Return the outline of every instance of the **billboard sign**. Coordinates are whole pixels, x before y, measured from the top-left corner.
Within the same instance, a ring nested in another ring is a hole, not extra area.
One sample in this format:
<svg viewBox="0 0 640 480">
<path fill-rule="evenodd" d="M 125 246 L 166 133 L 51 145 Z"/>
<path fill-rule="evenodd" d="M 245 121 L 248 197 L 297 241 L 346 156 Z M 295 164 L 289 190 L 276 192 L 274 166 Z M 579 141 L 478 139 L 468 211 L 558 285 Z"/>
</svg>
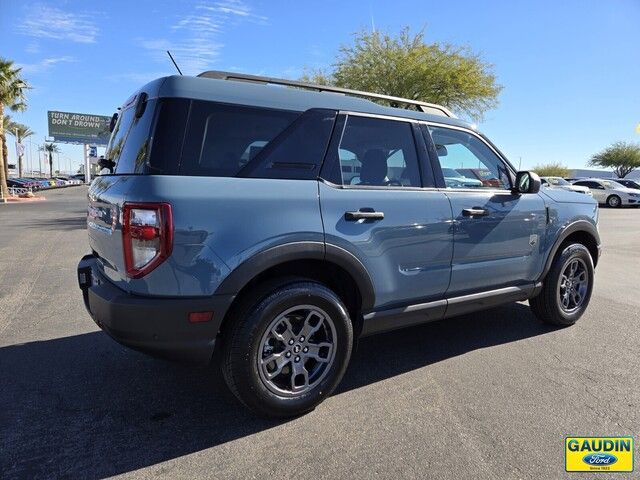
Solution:
<svg viewBox="0 0 640 480">
<path fill-rule="evenodd" d="M 48 126 L 49 136 L 54 138 L 54 142 L 84 144 L 103 145 L 107 145 L 110 135 L 109 128 L 111 117 L 107 116 L 66 112 L 52 111 L 48 111 Z"/>
</svg>

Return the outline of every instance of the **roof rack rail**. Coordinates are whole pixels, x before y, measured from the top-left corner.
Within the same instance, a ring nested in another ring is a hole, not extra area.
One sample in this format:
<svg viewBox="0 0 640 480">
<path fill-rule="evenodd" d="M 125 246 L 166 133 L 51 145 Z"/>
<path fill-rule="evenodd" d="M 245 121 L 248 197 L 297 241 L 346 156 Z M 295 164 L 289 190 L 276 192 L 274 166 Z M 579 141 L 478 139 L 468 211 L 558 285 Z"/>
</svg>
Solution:
<svg viewBox="0 0 640 480">
<path fill-rule="evenodd" d="M 199 74 L 198 77 L 226 80 L 235 80 L 267 84 L 281 85 L 312 90 L 320 92 L 329 92 L 372 99 L 384 100 L 389 102 L 392 106 L 396 107 L 401 105 L 412 106 L 423 112 L 447 117 L 456 118 L 454 114 L 444 106 L 425 102 L 381 94 L 367 92 L 336 87 L 320 85 L 298 81 L 231 72 L 219 71 L 206 71 Z"/>
</svg>

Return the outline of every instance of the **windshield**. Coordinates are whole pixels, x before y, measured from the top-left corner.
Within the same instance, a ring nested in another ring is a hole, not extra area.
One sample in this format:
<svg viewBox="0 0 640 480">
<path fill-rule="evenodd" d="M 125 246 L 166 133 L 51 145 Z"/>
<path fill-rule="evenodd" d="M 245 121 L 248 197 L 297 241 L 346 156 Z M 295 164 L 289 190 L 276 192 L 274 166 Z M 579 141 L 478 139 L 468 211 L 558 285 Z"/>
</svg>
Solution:
<svg viewBox="0 0 640 480">
<path fill-rule="evenodd" d="M 558 177 L 547 177 L 546 179 L 549 184 L 554 185 L 559 185 L 563 186 L 565 185 L 569 185 L 571 184 L 562 178 Z"/>
<path fill-rule="evenodd" d="M 621 188 L 625 188 L 623 185 L 617 182 L 609 180 L 603 180 L 602 182 L 605 186 L 606 188 L 611 189 Z"/>
</svg>

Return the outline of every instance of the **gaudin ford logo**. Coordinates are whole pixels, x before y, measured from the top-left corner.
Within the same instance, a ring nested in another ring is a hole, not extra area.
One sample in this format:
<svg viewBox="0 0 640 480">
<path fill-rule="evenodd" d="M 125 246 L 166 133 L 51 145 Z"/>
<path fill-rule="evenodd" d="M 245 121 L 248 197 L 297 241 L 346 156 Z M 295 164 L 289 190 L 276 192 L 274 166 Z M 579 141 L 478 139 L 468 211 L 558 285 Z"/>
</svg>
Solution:
<svg viewBox="0 0 640 480">
<path fill-rule="evenodd" d="M 567 472 L 596 472 L 600 471 L 615 472 L 633 472 L 633 437 L 566 437 L 565 442 L 565 467 Z"/>
<path fill-rule="evenodd" d="M 589 465 L 610 465 L 614 464 L 617 460 L 616 456 L 611 454 L 605 453 L 603 454 L 594 453 L 583 456 L 583 462 Z"/>
</svg>

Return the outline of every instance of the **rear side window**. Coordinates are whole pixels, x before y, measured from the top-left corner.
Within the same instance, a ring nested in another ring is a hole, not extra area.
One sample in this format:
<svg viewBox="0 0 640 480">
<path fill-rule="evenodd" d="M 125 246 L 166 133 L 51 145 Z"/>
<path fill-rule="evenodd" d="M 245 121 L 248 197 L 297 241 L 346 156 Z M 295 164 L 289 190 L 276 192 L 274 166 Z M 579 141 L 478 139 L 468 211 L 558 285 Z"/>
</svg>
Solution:
<svg viewBox="0 0 640 480">
<path fill-rule="evenodd" d="M 209 102 L 193 101 L 183 147 L 180 174 L 184 175 L 229 177 L 237 175 L 243 167 L 256 157 L 265 146 L 285 130 L 301 114 L 299 112 L 217 104 Z"/>
<path fill-rule="evenodd" d="M 332 131 L 337 112 L 331 110 L 313 109 L 303 113 L 299 118 L 277 137 L 268 144 L 260 145 L 261 142 L 254 142 L 245 153 L 252 159 L 240 172 L 240 176 L 260 178 L 299 179 L 314 179 L 318 177 L 320 169 Z M 250 152 L 252 148 L 259 149 L 255 155 Z"/>
<path fill-rule="evenodd" d="M 113 160 L 116 164 L 114 174 L 134 174 L 143 173 L 148 159 L 150 140 L 150 132 L 154 114 L 155 100 L 148 100 L 144 112 L 140 118 L 135 118 L 135 104 L 123 110 L 120 114 L 107 149 L 106 158 Z"/>
<path fill-rule="evenodd" d="M 579 182 L 574 182 L 574 185 L 583 186 L 585 186 L 589 188 L 598 189 L 604 189 L 603 186 L 596 182 L 592 181 L 577 181 Z"/>
</svg>

